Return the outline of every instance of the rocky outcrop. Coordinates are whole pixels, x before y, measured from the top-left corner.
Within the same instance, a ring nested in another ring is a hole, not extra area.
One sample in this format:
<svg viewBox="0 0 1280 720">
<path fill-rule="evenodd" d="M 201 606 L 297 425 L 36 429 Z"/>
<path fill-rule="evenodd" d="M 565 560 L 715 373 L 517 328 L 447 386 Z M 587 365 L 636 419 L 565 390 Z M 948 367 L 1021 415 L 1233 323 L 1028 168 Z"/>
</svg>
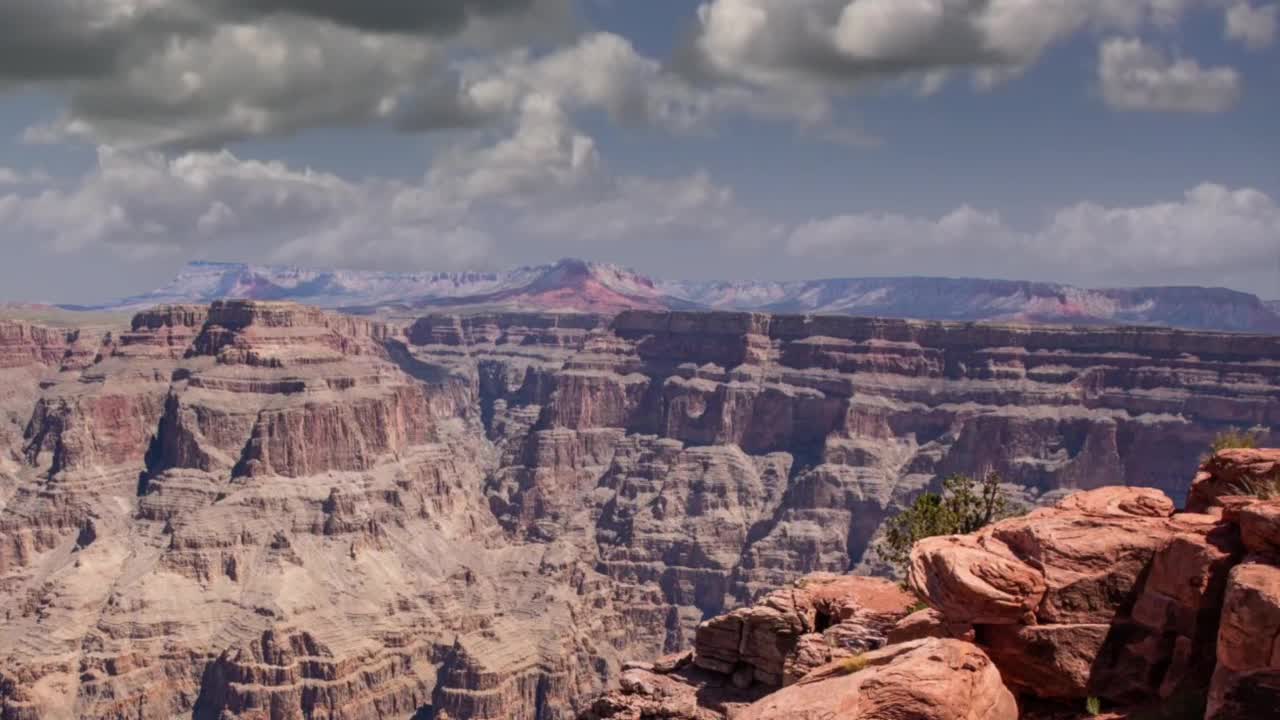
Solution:
<svg viewBox="0 0 1280 720">
<path fill-rule="evenodd" d="M 1216 651 L 1217 667 L 1213 676 L 1206 720 L 1225 720 L 1229 718 L 1263 717 L 1280 707 L 1280 565 L 1257 558 L 1252 558 L 1232 570 L 1227 587 Z"/>
<path fill-rule="evenodd" d="M 937 562 L 935 611 L 907 619 L 913 601 L 889 582 L 846 578 L 882 566 L 869 549 L 883 519 L 949 473 L 999 470 L 1026 502 L 1052 506 L 1071 490 L 1145 481 L 1181 494 L 1200 450 L 1221 426 L 1274 423 L 1279 387 L 1274 339 L 1150 330 L 1092 332 L 833 318 L 637 313 L 616 317 L 500 314 L 422 318 L 405 327 L 275 302 L 226 301 L 209 307 L 167 306 L 139 314 L 127 328 L 71 333 L 30 328 L 8 334 L 0 397 L 6 420 L 0 480 L 0 717 L 365 717 L 420 713 L 423 717 L 565 719 L 600 706 L 591 700 L 620 678 L 637 692 L 615 696 L 618 712 L 646 713 L 675 697 L 693 717 L 723 717 L 836 662 L 857 663 L 895 639 L 932 640 L 940 660 L 912 659 L 920 677 L 985 687 L 980 665 L 1029 648 L 1049 648 L 1021 681 L 1062 697 L 1083 683 L 1082 657 L 1099 642 L 1144 675 L 1118 675 L 1105 697 L 1126 697 L 1203 674 L 1195 660 L 1215 655 L 1210 629 L 1230 567 L 1246 552 L 1261 558 L 1274 546 L 1270 508 L 1222 496 L 1202 516 L 1177 515 L 1159 492 L 1095 492 L 1041 511 L 1046 525 L 1017 524 L 948 545 L 974 565 Z M 1239 703 L 1262 670 L 1251 665 L 1223 681 L 1223 703 Z M 877 687 L 907 662 L 891 652 L 858 687 Z M 660 657 L 692 648 L 690 661 L 623 668 L 625 657 Z M 1141 525 L 1140 537 L 1103 542 L 1079 534 Z M 969 637 L 983 649 L 947 651 Z"/>
<path fill-rule="evenodd" d="M 1002 684 L 999 671 L 980 649 L 971 644 L 955 640 L 925 639 L 895 645 L 859 656 L 857 664 L 837 663 L 816 670 L 798 683 L 771 695 L 734 716 L 736 720 L 780 720 L 809 717 L 847 718 L 854 720 L 890 717 L 912 718 L 922 720 L 1015 720 L 1020 716 L 1012 693 Z"/>
<path fill-rule="evenodd" d="M 1228 449 L 1215 454 L 1206 460 L 1195 477 L 1190 488 L 1187 503 L 1188 511 L 1203 512 L 1215 506 L 1220 506 L 1222 498 L 1230 496 L 1255 495 L 1261 493 L 1280 494 L 1280 449 Z"/>
<path fill-rule="evenodd" d="M 601 698 L 584 718 L 642 718 L 937 717 L 1082 718 L 1086 699 L 1118 711 L 1108 717 L 1202 717 L 1217 720 L 1269 717 L 1280 704 L 1280 564 L 1269 539 L 1277 532 L 1274 501 L 1228 496 L 1212 514 L 1176 512 L 1168 498 L 1151 489 L 1113 487 L 1080 493 L 1022 517 L 1001 521 L 969 536 L 931 538 L 918 542 L 912 553 L 911 586 L 932 608 L 901 617 L 885 633 L 885 618 L 855 612 L 842 622 L 845 637 L 877 637 L 854 652 L 832 651 L 825 662 L 804 665 L 808 618 L 801 609 L 821 598 L 839 607 L 854 606 L 875 587 L 868 578 L 819 576 L 768 596 L 762 603 L 704 622 L 688 665 L 670 662 L 630 669 L 620 689 Z M 1232 452 L 1208 462 L 1228 472 L 1245 472 L 1246 458 Z M 722 700 L 722 687 L 765 689 L 764 697 Z M 690 703 L 699 696 L 716 698 L 715 702 Z"/>
<path fill-rule="evenodd" d="M 1037 697 L 1066 700 L 1097 696 L 1121 701 L 1168 697 L 1208 674 L 1199 661 L 1213 646 L 1227 573 L 1241 555 L 1237 529 L 1211 516 L 1190 513 L 1174 514 L 1172 503 L 1157 492 L 1143 489 L 1107 488 L 1078 495 L 1020 518 L 1000 522 L 972 536 L 924 539 L 912 552 L 911 586 L 948 621 L 974 623 L 978 642 L 988 649 L 1012 688 Z"/>
<path fill-rule="evenodd" d="M 851 657 L 884 645 L 888 629 L 905 616 L 915 599 L 892 582 L 872 578 L 819 575 L 805 577 L 794 586 L 771 593 L 755 605 L 707 621 L 698 627 L 694 645 L 693 665 L 732 677 L 735 684 L 749 686 L 756 683 L 775 688 L 796 682 L 815 668 L 836 659 Z"/>
<path fill-rule="evenodd" d="M 94 328 L 80 329 L 52 328 L 21 321 L 0 318 L 0 370 L 19 368 L 35 365 L 56 369 L 80 369 L 92 364 L 100 348 L 102 337 Z"/>
<path fill-rule="evenodd" d="M 766 597 L 760 603 L 710 620 L 700 625 L 692 654 L 668 657 L 651 664 L 630 664 L 623 672 L 619 689 L 598 698 L 581 717 L 585 720 L 636 720 L 659 717 L 695 720 L 874 717 L 1017 719 L 1015 698 L 1002 682 L 1000 672 L 983 651 L 969 642 L 938 638 L 915 639 L 886 646 L 886 631 L 905 616 L 914 599 L 893 582 L 864 577 L 813 575 Z"/>
</svg>

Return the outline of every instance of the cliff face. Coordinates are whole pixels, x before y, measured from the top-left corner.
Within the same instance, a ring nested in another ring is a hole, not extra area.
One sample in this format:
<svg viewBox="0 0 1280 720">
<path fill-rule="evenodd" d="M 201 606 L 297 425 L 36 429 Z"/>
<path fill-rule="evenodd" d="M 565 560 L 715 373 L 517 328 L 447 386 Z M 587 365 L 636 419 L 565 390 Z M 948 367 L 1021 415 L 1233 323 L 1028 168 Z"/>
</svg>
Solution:
<svg viewBox="0 0 1280 720">
<path fill-rule="evenodd" d="M 653 657 L 691 645 L 702 619 L 751 602 L 807 573 L 878 569 L 870 541 L 886 515 L 947 473 L 996 470 L 1034 502 L 1112 483 L 1154 485 L 1182 499 L 1189 473 L 1214 432 L 1228 426 L 1280 426 L 1280 338 L 1157 330 L 1009 328 L 903 321 L 727 314 L 629 312 L 610 319 L 587 315 L 434 315 L 402 328 L 284 303 L 228 301 L 156 308 L 104 338 L 13 323 L 0 326 L 3 425 L 0 465 L 0 718 L 334 717 L 570 718 L 619 675 L 623 657 Z M 772 664 L 764 673 L 798 673 Z"/>
</svg>

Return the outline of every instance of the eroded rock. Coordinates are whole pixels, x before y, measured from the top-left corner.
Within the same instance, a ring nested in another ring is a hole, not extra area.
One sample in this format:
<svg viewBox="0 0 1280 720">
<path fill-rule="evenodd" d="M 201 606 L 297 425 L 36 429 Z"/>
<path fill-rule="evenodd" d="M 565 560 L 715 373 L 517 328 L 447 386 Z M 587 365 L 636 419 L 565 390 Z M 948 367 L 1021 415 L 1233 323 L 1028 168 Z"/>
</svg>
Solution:
<svg viewBox="0 0 1280 720">
<path fill-rule="evenodd" d="M 971 644 L 956 640 L 926 639 L 897 645 L 860 655 L 856 664 L 839 661 L 815 670 L 797 683 L 770 695 L 735 716 L 736 720 L 780 720 L 798 718 L 868 718 L 899 717 L 926 720 L 1016 720 L 1018 713 L 1015 698 L 1003 684 L 998 670 L 982 650 Z"/>
</svg>

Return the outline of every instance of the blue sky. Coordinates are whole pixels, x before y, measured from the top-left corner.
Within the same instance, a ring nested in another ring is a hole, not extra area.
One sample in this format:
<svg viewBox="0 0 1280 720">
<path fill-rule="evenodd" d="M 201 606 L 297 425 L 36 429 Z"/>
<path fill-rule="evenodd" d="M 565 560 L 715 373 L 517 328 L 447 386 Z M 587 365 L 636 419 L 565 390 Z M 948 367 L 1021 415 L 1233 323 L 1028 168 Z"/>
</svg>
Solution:
<svg viewBox="0 0 1280 720">
<path fill-rule="evenodd" d="M 426 6 L 403 0 L 378 0 L 332 17 L 298 0 L 115 0 L 97 5 L 63 0 L 11 0 L 0 11 L 0 163 L 1 287 L 9 300 L 91 301 L 148 289 L 191 259 L 209 259 L 386 269 L 498 268 L 575 256 L 622 263 L 667 278 L 779 278 L 873 275 L 961 275 L 1049 280 L 1096 286 L 1151 284 L 1221 285 L 1280 299 L 1280 45 L 1277 4 L 1258 0 L 663 0 L 451 0 Z"/>
</svg>

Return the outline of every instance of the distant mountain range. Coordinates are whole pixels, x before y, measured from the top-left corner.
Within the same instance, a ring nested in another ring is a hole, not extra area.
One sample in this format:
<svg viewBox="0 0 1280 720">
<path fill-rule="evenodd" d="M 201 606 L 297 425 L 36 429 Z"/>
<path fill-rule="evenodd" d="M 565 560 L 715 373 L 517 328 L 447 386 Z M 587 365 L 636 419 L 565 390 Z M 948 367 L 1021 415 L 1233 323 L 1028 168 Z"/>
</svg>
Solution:
<svg viewBox="0 0 1280 720">
<path fill-rule="evenodd" d="M 155 291 L 98 306 L 62 306 L 78 310 L 129 310 L 167 303 L 202 303 L 225 298 L 288 300 L 357 312 L 504 309 L 614 313 L 628 309 L 710 309 L 788 313 L 846 314 L 903 318 L 1093 325 L 1133 324 L 1253 332 L 1280 333 L 1280 301 L 1264 302 L 1253 295 L 1221 288 L 1157 287 L 1118 289 L 1088 289 L 1053 283 L 1002 280 L 913 277 L 857 278 L 783 282 L 757 281 L 668 281 L 654 279 L 615 265 L 567 259 L 552 264 L 519 268 L 505 272 L 427 272 L 397 273 L 200 262 L 190 264 L 174 279 Z"/>
</svg>

